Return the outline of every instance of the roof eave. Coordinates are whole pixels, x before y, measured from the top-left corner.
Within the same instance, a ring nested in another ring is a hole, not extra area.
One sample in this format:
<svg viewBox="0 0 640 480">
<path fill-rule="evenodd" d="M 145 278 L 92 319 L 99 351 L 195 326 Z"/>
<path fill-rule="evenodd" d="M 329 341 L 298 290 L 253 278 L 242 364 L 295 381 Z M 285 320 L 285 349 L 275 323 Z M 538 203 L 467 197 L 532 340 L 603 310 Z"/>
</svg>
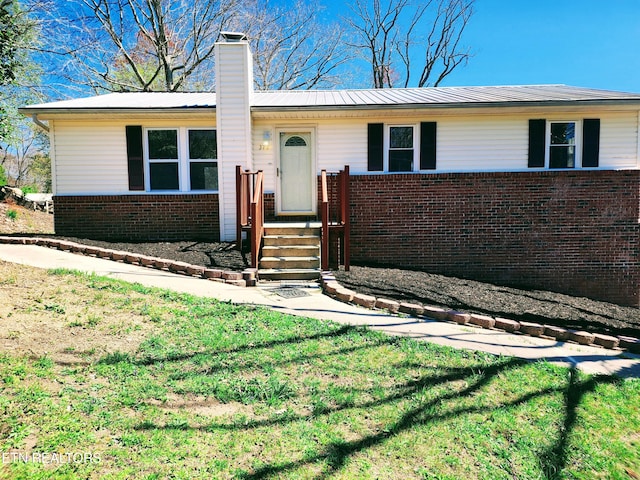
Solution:
<svg viewBox="0 0 640 480">
<path fill-rule="evenodd" d="M 111 114 L 125 115 L 129 114 L 142 114 L 147 115 L 159 113 L 167 114 L 168 113 L 190 113 L 196 110 L 204 112 L 209 111 L 215 112 L 216 106 L 191 106 L 189 107 L 164 107 L 160 108 L 154 107 L 138 107 L 124 108 L 118 107 L 110 108 L 106 107 L 96 108 L 52 108 L 22 107 L 18 109 L 19 113 L 26 115 L 70 115 L 77 114 L 88 115 Z"/>
<path fill-rule="evenodd" d="M 427 103 L 331 105 L 283 105 L 279 106 L 257 105 L 252 106 L 251 110 L 255 112 L 310 112 L 333 111 L 416 110 L 488 109 L 504 108 L 575 107 L 591 106 L 640 108 L 640 99 L 592 99 L 570 100 L 521 101 L 475 102 Z M 49 115 L 98 115 L 102 114 L 119 115 L 140 115 L 193 113 L 195 111 L 204 112 L 215 112 L 216 106 L 147 107 L 130 107 L 70 108 L 43 108 L 26 106 L 19 108 L 19 112 L 25 115 L 41 115 L 45 117 Z"/>
<path fill-rule="evenodd" d="M 640 108 L 640 99 L 588 99 L 582 100 L 511 101 L 493 102 L 462 102 L 440 103 L 416 103 L 394 104 L 340 105 L 259 106 L 251 106 L 252 110 L 258 112 L 284 112 L 317 111 L 364 110 L 408 110 L 423 109 L 427 110 L 438 109 L 464 109 L 497 108 L 555 107 L 596 106 L 623 106 Z"/>
</svg>

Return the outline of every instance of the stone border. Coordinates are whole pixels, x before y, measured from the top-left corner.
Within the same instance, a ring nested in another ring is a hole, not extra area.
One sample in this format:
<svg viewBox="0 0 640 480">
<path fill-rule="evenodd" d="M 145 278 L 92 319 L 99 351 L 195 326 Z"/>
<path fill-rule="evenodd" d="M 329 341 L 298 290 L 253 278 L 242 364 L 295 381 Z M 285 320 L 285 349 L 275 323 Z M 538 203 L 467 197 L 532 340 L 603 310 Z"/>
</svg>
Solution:
<svg viewBox="0 0 640 480">
<path fill-rule="evenodd" d="M 0 200 L 10 199 L 17 204 L 28 209 L 34 210 L 39 210 L 48 213 L 53 214 L 53 203 L 52 199 L 42 200 L 34 200 L 26 197 L 30 194 L 24 194 L 21 189 L 14 187 L 10 187 L 8 185 L 0 187 Z"/>
<path fill-rule="evenodd" d="M 396 301 L 358 293 L 345 288 L 338 283 L 332 272 L 322 272 L 320 280 L 323 292 L 346 303 L 351 303 L 371 309 L 382 309 L 394 314 L 402 313 L 417 318 L 454 322 L 461 325 L 469 325 L 487 329 L 496 329 L 508 332 L 553 339 L 564 342 L 568 341 L 583 345 L 600 346 L 609 349 L 618 349 L 640 354 L 640 339 L 624 335 L 613 336 L 583 331 L 576 331 L 554 326 L 467 313 L 430 306 Z M 242 272 L 213 269 L 168 259 L 164 259 L 126 252 L 84 245 L 68 241 L 50 238 L 0 236 L 0 243 L 42 246 L 103 259 L 132 264 L 242 287 L 257 286 L 257 269 L 246 269 Z"/>
<path fill-rule="evenodd" d="M 450 310 L 434 306 L 400 302 L 383 298 L 377 298 L 370 295 L 361 294 L 345 288 L 338 282 L 332 272 L 323 272 L 321 276 L 321 283 L 323 291 L 327 294 L 347 303 L 351 303 L 371 309 L 386 310 L 392 314 L 403 313 L 416 318 L 453 322 L 462 325 L 468 325 L 481 328 L 502 330 L 511 333 L 547 338 L 564 342 L 571 342 L 583 345 L 600 346 L 604 348 L 631 352 L 640 354 L 640 339 L 633 337 L 620 335 L 614 336 L 566 329 L 561 327 L 508 319 L 472 313 L 468 313 Z"/>
<path fill-rule="evenodd" d="M 164 259 L 126 252 L 85 245 L 59 239 L 32 237 L 14 237 L 0 236 L 0 243 L 42 246 L 78 254 L 135 265 L 181 274 L 242 287 L 257 286 L 257 269 L 247 269 L 242 272 L 208 268 L 168 259 Z"/>
</svg>

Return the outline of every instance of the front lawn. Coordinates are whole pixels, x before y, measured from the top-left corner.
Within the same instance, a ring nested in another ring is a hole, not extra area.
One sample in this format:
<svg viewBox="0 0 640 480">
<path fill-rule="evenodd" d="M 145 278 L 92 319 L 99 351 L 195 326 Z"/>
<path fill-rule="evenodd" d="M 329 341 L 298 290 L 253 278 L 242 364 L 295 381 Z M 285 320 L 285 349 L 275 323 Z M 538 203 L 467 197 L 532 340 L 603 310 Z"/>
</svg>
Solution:
<svg viewBox="0 0 640 480">
<path fill-rule="evenodd" d="M 588 376 L 546 363 L 533 363 L 446 348 L 347 326 L 279 314 L 266 309 L 240 306 L 64 271 L 44 273 L 0 262 L 0 455 L 0 478 L 207 478 L 436 478 L 440 479 L 633 478 L 640 473 L 640 381 Z"/>
</svg>

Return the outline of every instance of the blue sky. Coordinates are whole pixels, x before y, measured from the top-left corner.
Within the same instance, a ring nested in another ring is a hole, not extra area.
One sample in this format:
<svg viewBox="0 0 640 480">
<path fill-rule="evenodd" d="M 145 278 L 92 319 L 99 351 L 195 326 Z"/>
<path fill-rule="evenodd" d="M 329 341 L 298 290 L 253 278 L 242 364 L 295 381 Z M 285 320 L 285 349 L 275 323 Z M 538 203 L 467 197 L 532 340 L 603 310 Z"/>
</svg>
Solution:
<svg viewBox="0 0 640 480">
<path fill-rule="evenodd" d="M 468 64 L 460 67 L 443 81 L 442 86 L 561 84 L 640 93 L 640 0 L 475 0 L 475 11 L 465 32 L 463 43 L 471 48 L 473 55 Z M 350 0 L 320 0 L 326 7 L 329 18 L 335 18 L 347 13 Z M 275 0 L 286 6 L 291 4 L 293 0 Z"/>
<path fill-rule="evenodd" d="M 640 92 L 640 0 L 476 0 L 475 11 L 465 35 L 466 44 L 471 46 L 474 56 L 466 66 L 457 70 L 446 79 L 442 86 L 467 85 L 561 84 L 635 92 Z"/>
</svg>

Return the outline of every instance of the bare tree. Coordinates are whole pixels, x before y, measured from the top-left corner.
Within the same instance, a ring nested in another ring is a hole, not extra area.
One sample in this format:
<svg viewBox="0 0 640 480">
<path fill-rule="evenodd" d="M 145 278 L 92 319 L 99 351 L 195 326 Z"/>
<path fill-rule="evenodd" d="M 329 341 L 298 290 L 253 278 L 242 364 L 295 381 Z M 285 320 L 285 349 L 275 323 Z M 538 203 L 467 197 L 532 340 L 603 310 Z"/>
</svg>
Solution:
<svg viewBox="0 0 640 480">
<path fill-rule="evenodd" d="M 60 69 L 67 81 L 89 87 L 95 91 L 175 91 L 193 88 L 213 89 L 213 67 L 214 43 L 232 15 L 236 0 L 70 0 L 66 2 L 51 2 L 43 15 L 52 34 L 48 52 L 64 59 Z"/>
<path fill-rule="evenodd" d="M 88 86 L 94 91 L 146 91 L 211 90 L 215 88 L 214 65 L 214 46 L 221 30 L 236 30 L 246 33 L 251 43 L 254 57 L 256 88 L 261 89 L 296 89 L 335 85 L 339 78 L 333 73 L 344 60 L 340 47 L 341 35 L 337 27 L 324 24 L 316 18 L 321 9 L 314 0 L 297 2 L 286 6 L 267 0 L 70 0 L 63 2 L 52 0 L 30 0 L 50 3 L 41 10 L 51 41 L 46 51 L 50 58 L 57 56 L 57 76 L 64 75 L 64 84 L 79 84 L 80 88 Z"/>
<path fill-rule="evenodd" d="M 39 45 L 40 33 L 38 22 L 34 18 L 33 2 L 29 4 L 16 0 L 0 0 L 0 173 L 6 173 L 4 180 L 20 186 L 38 181 L 42 188 L 46 188 L 45 182 L 40 182 L 42 171 L 36 172 L 32 170 L 32 164 L 37 157 L 40 164 L 44 164 L 48 159 L 48 137 L 17 111 L 19 107 L 29 103 L 36 103 L 43 100 L 40 90 L 40 67 L 31 55 Z"/>
<path fill-rule="evenodd" d="M 233 21 L 234 29 L 247 33 L 252 48 L 254 63 L 254 77 L 255 87 L 260 90 L 280 90 L 307 89 L 320 87 L 331 88 L 342 82 L 337 72 L 340 66 L 346 62 L 347 58 L 342 42 L 342 30 L 336 22 L 321 21 L 319 15 L 323 8 L 315 1 L 297 1 L 284 7 L 268 0 L 251 0 L 243 2 Z"/>
<path fill-rule="evenodd" d="M 472 15 L 474 0 L 430 0 L 420 3 L 415 3 L 411 0 L 390 0 L 386 3 L 379 0 L 372 0 L 370 4 L 362 0 L 357 0 L 352 7 L 352 16 L 346 20 L 354 32 L 358 41 L 349 44 L 358 50 L 369 64 L 373 87 L 378 88 L 407 87 L 411 85 L 423 86 L 437 86 L 458 66 L 467 62 L 471 52 L 460 45 L 462 35 Z M 416 71 L 417 81 L 412 80 Z"/>
<path fill-rule="evenodd" d="M 48 148 L 49 144 L 47 135 L 32 124 L 21 124 L 16 129 L 11 144 L 6 144 L 4 149 L 0 150 L 0 163 L 12 185 L 20 187 L 28 185 L 35 186 L 41 191 L 50 187 L 51 183 L 50 162 Z"/>
</svg>

